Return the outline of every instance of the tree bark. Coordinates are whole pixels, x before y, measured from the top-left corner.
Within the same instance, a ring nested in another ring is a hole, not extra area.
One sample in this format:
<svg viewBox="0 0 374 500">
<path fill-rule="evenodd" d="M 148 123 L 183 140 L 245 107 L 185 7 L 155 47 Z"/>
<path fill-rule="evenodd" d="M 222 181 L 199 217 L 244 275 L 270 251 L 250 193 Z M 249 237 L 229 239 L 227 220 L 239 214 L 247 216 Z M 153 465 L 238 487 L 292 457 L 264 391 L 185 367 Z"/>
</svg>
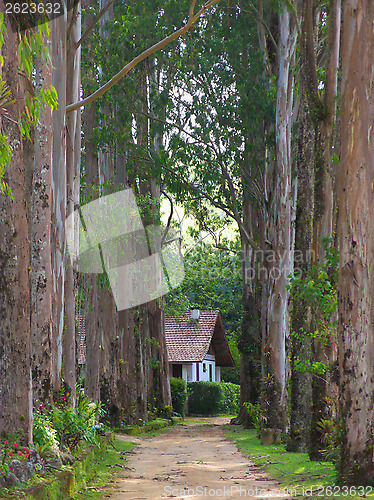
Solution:
<svg viewBox="0 0 374 500">
<path fill-rule="evenodd" d="M 23 105 L 24 93 L 19 76 L 18 41 L 18 33 L 13 32 L 9 20 L 9 16 L 5 16 L 4 4 L 0 8 L 5 17 L 5 24 L 8 35 L 2 49 L 4 60 L 2 72 L 6 84 L 16 102 L 9 109 L 10 116 L 14 123 L 5 117 L 1 118 L 2 131 L 7 137 L 12 149 L 12 158 L 5 175 L 4 179 L 12 189 L 14 200 L 6 195 L 0 196 L 0 359 L 0 432 L 9 432 L 15 429 L 22 429 L 24 433 L 22 441 L 25 445 L 32 442 L 32 401 L 30 300 L 28 268 L 30 264 L 25 176 L 22 139 L 17 122 L 20 118 Z"/>
<path fill-rule="evenodd" d="M 374 474 L 373 436 L 374 432 L 374 318 L 373 295 L 374 269 L 374 240 L 372 236 L 374 231 L 373 193 L 374 179 L 374 75 L 373 71 L 374 49 L 374 35 L 373 31 L 374 5 L 371 0 L 346 0 L 343 5 L 342 89 L 341 150 L 341 166 L 339 174 L 339 219 L 338 228 L 340 252 L 339 279 L 339 334 L 340 390 L 343 432 L 341 470 L 342 479 L 348 484 L 363 485 L 372 485 Z"/>
<path fill-rule="evenodd" d="M 34 159 L 31 194 L 32 198 L 31 223 L 31 324 L 32 346 L 32 366 L 34 401 L 36 406 L 38 402 L 52 402 L 52 375 L 53 357 L 52 346 L 53 342 L 52 307 L 53 284 L 52 269 L 51 238 L 52 179 L 52 146 L 53 142 L 52 117 L 50 110 L 41 111 L 39 123 L 35 126 L 34 135 Z M 37 59 L 36 64 L 36 90 L 38 91 L 42 88 L 49 88 L 52 84 L 52 67 Z M 45 39 L 51 53 L 52 47 L 52 40 L 51 35 Z"/>
<path fill-rule="evenodd" d="M 53 279 L 53 337 L 52 350 L 54 354 L 52 385 L 55 391 L 60 387 L 62 371 L 62 348 L 64 325 L 65 279 L 66 242 L 65 233 L 65 224 L 67 201 L 66 140 L 66 117 L 65 113 L 66 103 L 66 40 L 67 18 L 66 12 L 52 21 L 52 45 L 53 83 L 58 95 L 58 109 L 53 112 L 53 142 L 52 165 L 52 235 L 51 239 Z"/>
<path fill-rule="evenodd" d="M 313 225 L 314 197 L 314 171 L 315 149 L 315 129 L 306 100 L 305 95 L 301 94 L 301 100 L 298 120 L 297 155 L 297 197 L 295 243 L 294 264 L 294 275 L 305 277 L 311 262 L 312 233 Z M 311 358 L 311 339 L 308 335 L 311 329 L 311 308 L 303 298 L 294 296 L 292 304 L 291 326 L 292 330 L 291 344 L 290 407 L 290 429 L 287 447 L 288 451 L 306 451 L 309 444 L 309 433 L 311 418 L 310 406 L 311 402 L 311 374 L 301 372 L 295 368 L 295 357 L 299 357 L 301 361 Z M 303 89 L 303 78 L 299 86 Z"/>
<path fill-rule="evenodd" d="M 332 138 L 336 114 L 337 78 L 339 62 L 340 38 L 340 25 L 341 11 L 340 0 L 329 0 L 329 12 L 326 78 L 323 101 L 318 94 L 318 84 L 316 72 L 317 62 L 315 38 L 318 27 L 315 26 L 315 12 L 313 3 L 309 0 L 304 4 L 303 21 L 303 34 L 301 47 L 305 69 L 304 74 L 305 95 L 308 99 L 311 118 L 314 122 L 316 131 L 315 166 L 314 179 L 315 177 L 312 251 L 313 249 L 313 264 L 322 266 L 325 260 L 322 239 L 332 237 L 335 223 L 334 175 L 332 161 Z M 319 420 L 325 416 L 326 405 L 325 398 L 328 394 L 329 382 L 329 377 L 328 373 L 312 378 L 312 413 L 309 457 L 313 460 L 319 460 L 323 458 L 322 451 L 325 447 L 322 433 L 318 425 Z M 318 339 L 314 339 L 312 346 L 312 356 L 315 361 L 326 363 L 326 356 L 324 347 Z"/>
<path fill-rule="evenodd" d="M 264 395 L 266 399 L 263 409 L 267 427 L 274 428 L 285 428 L 286 422 L 287 388 L 287 374 L 286 339 L 289 335 L 288 299 L 289 294 L 286 288 L 288 281 L 287 276 L 292 272 L 293 266 L 292 215 L 292 173 L 291 150 L 291 114 L 293 103 L 293 78 L 291 66 L 295 50 L 297 35 L 296 27 L 288 10 L 284 9 L 279 15 L 279 24 L 280 36 L 278 44 L 278 73 L 276 119 L 276 183 L 272 210 L 271 235 L 273 263 L 269 278 L 271 282 L 268 311 L 268 339 L 267 343 L 269 358 L 267 379 L 264 383 Z"/>
<path fill-rule="evenodd" d="M 73 406 L 75 406 L 76 396 L 76 351 L 75 328 L 75 305 L 76 287 L 75 283 L 76 273 L 67 259 L 65 279 L 65 323 L 63 341 L 63 353 L 64 379 L 66 386 L 70 393 Z M 81 137 L 81 114 L 75 110 L 67 116 L 66 121 L 67 132 L 66 149 L 67 175 L 67 217 L 74 212 L 75 206 L 79 205 L 80 181 Z M 81 6 L 80 1 L 75 8 L 69 11 L 68 24 L 71 28 L 69 38 L 67 42 L 68 46 L 67 55 L 67 78 L 66 99 L 68 103 L 77 101 L 80 95 L 80 67 L 81 61 L 80 46 L 76 51 L 75 47 L 81 35 Z"/>
</svg>

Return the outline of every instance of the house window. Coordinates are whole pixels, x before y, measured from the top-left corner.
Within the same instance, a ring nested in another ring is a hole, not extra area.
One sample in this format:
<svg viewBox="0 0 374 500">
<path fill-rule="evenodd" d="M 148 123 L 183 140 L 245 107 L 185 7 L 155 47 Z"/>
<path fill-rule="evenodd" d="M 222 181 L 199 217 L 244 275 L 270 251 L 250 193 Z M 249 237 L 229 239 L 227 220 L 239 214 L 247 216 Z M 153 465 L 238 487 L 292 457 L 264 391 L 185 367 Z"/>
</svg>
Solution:
<svg viewBox="0 0 374 500">
<path fill-rule="evenodd" d="M 182 378 L 182 364 L 173 364 L 172 367 L 173 368 L 172 372 L 172 376 L 175 378 Z"/>
<path fill-rule="evenodd" d="M 209 364 L 209 381 L 212 382 L 212 377 L 213 379 L 212 374 L 212 364 Z"/>
<path fill-rule="evenodd" d="M 208 370 L 206 370 L 206 365 L 207 364 L 203 363 L 203 371 L 204 373 Z"/>
</svg>

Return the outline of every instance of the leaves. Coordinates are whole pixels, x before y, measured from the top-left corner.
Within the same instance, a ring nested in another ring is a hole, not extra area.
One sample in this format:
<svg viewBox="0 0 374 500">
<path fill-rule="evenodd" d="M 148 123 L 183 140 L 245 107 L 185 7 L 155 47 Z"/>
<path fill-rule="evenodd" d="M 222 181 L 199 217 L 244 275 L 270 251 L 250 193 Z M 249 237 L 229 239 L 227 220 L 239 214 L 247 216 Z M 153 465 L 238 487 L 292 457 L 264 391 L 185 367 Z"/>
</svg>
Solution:
<svg viewBox="0 0 374 500">
<path fill-rule="evenodd" d="M 334 246 L 332 237 L 323 239 L 324 257 L 324 263 L 310 266 L 305 276 L 300 276 L 290 275 L 288 289 L 293 299 L 305 301 L 306 306 L 311 308 L 316 323 L 317 329 L 313 331 L 307 331 L 300 329 L 298 333 L 291 329 L 291 337 L 297 338 L 306 337 L 317 339 L 323 344 L 327 345 L 330 340 L 330 336 L 334 334 L 337 326 L 336 316 L 337 306 L 337 291 L 338 253 Z M 297 357 L 293 358 L 294 366 L 299 371 L 323 374 L 326 370 L 326 366 L 322 363 L 311 360 L 301 360 Z"/>
</svg>

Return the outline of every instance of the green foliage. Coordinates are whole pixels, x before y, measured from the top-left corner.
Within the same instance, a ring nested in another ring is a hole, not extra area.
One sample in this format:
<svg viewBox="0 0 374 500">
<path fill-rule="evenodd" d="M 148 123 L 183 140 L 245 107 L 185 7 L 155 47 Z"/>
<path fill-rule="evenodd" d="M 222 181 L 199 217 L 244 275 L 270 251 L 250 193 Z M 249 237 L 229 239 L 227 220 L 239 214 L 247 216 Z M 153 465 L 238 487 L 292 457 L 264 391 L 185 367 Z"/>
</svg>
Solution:
<svg viewBox="0 0 374 500">
<path fill-rule="evenodd" d="M 79 392 L 75 408 L 69 405 L 64 396 L 62 403 L 54 404 L 51 411 L 48 415 L 48 420 L 52 421 L 53 428 L 55 431 L 59 446 L 66 447 L 72 450 L 76 448 L 80 441 L 87 441 L 99 445 L 98 434 L 102 425 L 96 423 L 98 418 L 104 413 L 100 403 L 91 402 L 88 398 L 84 396 L 83 392 Z"/>
<path fill-rule="evenodd" d="M 22 135 L 31 140 L 31 127 L 36 125 L 40 118 L 40 114 L 48 105 L 53 110 L 57 105 L 58 100 L 56 90 L 52 87 L 47 89 L 43 88 L 36 95 L 32 81 L 33 63 L 35 57 L 40 57 L 46 65 L 50 62 L 50 56 L 48 46 L 45 42 L 43 35 L 48 35 L 48 22 L 32 30 L 28 30 L 23 33 L 19 45 L 20 71 L 27 81 L 24 106 L 24 110 L 18 124 Z M 11 188 L 3 179 L 7 165 L 10 163 L 12 154 L 11 149 L 8 143 L 8 137 L 0 130 L 0 194 L 6 194 L 13 199 Z M 0 76 L 0 114 L 4 120 L 11 120 L 7 108 L 17 100 L 12 98 L 10 90 L 8 89 L 2 76 Z M 7 34 L 4 22 L 4 14 L 0 12 L 0 51 L 4 42 L 4 38 Z M 0 55 L 0 66 L 2 69 L 4 62 L 4 58 Z"/>
<path fill-rule="evenodd" d="M 25 104 L 23 113 L 19 122 L 19 127 L 22 135 L 31 140 L 31 128 L 39 122 L 41 112 L 44 112 L 45 106 L 50 107 L 52 112 L 57 107 L 58 101 L 57 93 L 54 87 L 40 89 L 40 91 L 36 93 L 32 81 L 32 77 L 34 62 L 34 58 L 40 58 L 44 64 L 50 64 L 51 62 L 48 46 L 45 42 L 44 36 L 48 36 L 49 32 L 48 23 L 43 23 L 32 29 L 26 31 L 20 41 L 19 46 L 20 69 L 24 74 L 28 81 L 27 90 L 25 93 Z"/>
<path fill-rule="evenodd" d="M 18 444 L 16 440 L 9 441 L 9 439 L 5 439 L 1 444 L 0 453 L 0 474 L 7 476 L 9 471 L 9 462 L 15 459 L 19 460 L 21 463 L 27 462 L 30 454 L 33 451 L 25 447 L 23 447 Z"/>
<path fill-rule="evenodd" d="M 326 238 L 322 240 L 324 252 L 324 263 L 310 266 L 305 276 L 300 276 L 290 275 L 288 289 L 293 299 L 302 300 L 309 306 L 315 322 L 316 330 L 312 332 L 301 329 L 297 332 L 291 330 L 291 338 L 299 338 L 307 337 L 313 339 L 317 339 L 324 345 L 329 347 L 333 344 L 330 337 L 335 334 L 337 323 L 336 317 L 337 307 L 338 252 L 334 247 L 332 238 Z M 322 374 L 326 371 L 326 367 L 324 363 L 313 360 L 309 360 L 301 359 L 297 356 L 293 359 L 295 368 L 301 371 Z"/>
<path fill-rule="evenodd" d="M 34 410 L 33 419 L 33 439 L 35 447 L 41 452 L 47 452 L 52 448 L 67 448 L 74 452 L 80 442 L 84 441 L 100 446 L 100 435 L 104 430 L 104 425 L 101 423 L 97 423 L 99 417 L 103 416 L 104 412 L 100 403 L 93 403 L 84 395 L 82 391 L 79 391 L 75 409 L 70 405 L 68 399 L 70 394 L 62 392 L 59 396 L 60 402 L 53 404 L 49 410 L 41 404 L 38 409 Z"/>
<path fill-rule="evenodd" d="M 59 443 L 56 432 L 54 428 L 51 420 L 48 415 L 47 415 L 42 412 L 42 408 L 39 410 L 34 412 L 33 417 L 33 439 L 34 445 L 38 448 L 42 447 L 43 448 L 50 449 L 55 447 L 57 448 L 59 447 Z"/>
<path fill-rule="evenodd" d="M 237 414 L 239 409 L 240 399 L 240 387 L 239 385 L 227 382 L 219 383 L 221 391 L 220 409 L 220 413 L 229 414 Z"/>
<path fill-rule="evenodd" d="M 188 394 L 188 410 L 189 414 L 208 415 L 214 415 L 219 414 L 220 410 L 221 391 L 218 383 L 210 382 L 191 382 L 187 384 Z"/>
<path fill-rule="evenodd" d="M 203 382 L 191 382 L 187 384 L 188 394 L 188 410 L 190 414 L 207 415 L 228 414 L 232 414 L 237 412 L 240 399 L 240 386 L 229 383 Z"/>
<path fill-rule="evenodd" d="M 187 398 L 186 383 L 183 379 L 170 377 L 171 396 L 172 400 L 172 405 L 174 412 L 178 413 L 179 415 L 184 416 L 184 408 Z"/>
<path fill-rule="evenodd" d="M 328 397 L 324 398 L 326 405 L 326 410 L 327 416 L 319 421 L 317 425 L 319 429 L 322 433 L 323 439 L 326 445 L 326 448 L 323 453 L 326 459 L 336 464 L 340 461 L 341 457 L 342 431 L 342 425 L 337 395 L 334 397 Z"/>
<path fill-rule="evenodd" d="M 260 403 L 257 403 L 253 404 L 249 402 L 245 402 L 243 405 L 247 412 L 249 416 L 249 422 L 248 422 L 250 429 L 251 427 L 255 428 L 259 436 L 260 430 L 260 409 L 261 411 Z"/>
<path fill-rule="evenodd" d="M 231 242 L 232 252 L 216 248 L 211 244 L 200 244 L 186 255 L 184 263 L 185 277 L 181 285 L 166 296 L 165 305 L 166 313 L 170 316 L 176 316 L 184 311 L 195 308 L 203 310 L 219 310 L 229 344 L 236 366 L 232 368 L 224 368 L 222 372 L 222 380 L 234 383 L 239 383 L 239 372 L 240 354 L 237 348 L 237 338 L 240 331 L 242 316 L 242 291 L 240 261 L 238 253 L 240 243 L 236 240 Z"/>
</svg>

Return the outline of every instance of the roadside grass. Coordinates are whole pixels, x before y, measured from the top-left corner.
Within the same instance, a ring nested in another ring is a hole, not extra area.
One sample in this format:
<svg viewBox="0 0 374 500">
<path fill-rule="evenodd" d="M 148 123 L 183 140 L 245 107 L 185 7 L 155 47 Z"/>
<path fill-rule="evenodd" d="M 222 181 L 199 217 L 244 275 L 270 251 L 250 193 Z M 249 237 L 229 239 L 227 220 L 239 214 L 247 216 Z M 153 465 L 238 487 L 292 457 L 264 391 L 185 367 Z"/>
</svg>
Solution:
<svg viewBox="0 0 374 500">
<path fill-rule="evenodd" d="M 229 426 L 226 435 L 229 439 L 235 442 L 241 452 L 257 465 L 264 469 L 268 474 L 279 482 L 279 489 L 288 489 L 293 497 L 309 499 L 331 500 L 337 498 L 350 500 L 367 498 L 374 499 L 374 487 L 344 487 L 335 485 L 336 473 L 334 465 L 329 462 L 316 462 L 310 461 L 307 453 L 299 453 L 287 452 L 283 444 L 267 446 L 262 446 L 254 429 L 245 429 L 241 426 Z"/>
<path fill-rule="evenodd" d="M 79 479 L 79 483 L 85 485 L 74 492 L 70 492 L 70 498 L 76 500 L 81 500 L 85 499 L 98 500 L 104 497 L 110 497 L 116 481 L 126 468 L 126 457 L 136 445 L 133 443 L 120 440 L 115 438 L 112 442 L 113 446 L 109 444 L 104 450 L 96 450 L 94 456 L 90 462 L 89 467 L 84 471 Z"/>
<path fill-rule="evenodd" d="M 100 500 L 105 496 L 109 497 L 118 478 L 126 468 L 127 456 L 136 445 L 132 442 L 122 441 L 115 438 L 103 444 L 102 448 L 89 446 L 86 450 L 82 447 L 82 458 L 77 460 L 73 466 L 63 466 L 61 471 L 48 472 L 42 477 L 36 475 L 29 481 L 13 489 L 1 489 L 0 498 L 8 499 L 43 500 L 60 500 L 69 498 L 69 500 L 81 500 L 85 499 Z"/>
</svg>

